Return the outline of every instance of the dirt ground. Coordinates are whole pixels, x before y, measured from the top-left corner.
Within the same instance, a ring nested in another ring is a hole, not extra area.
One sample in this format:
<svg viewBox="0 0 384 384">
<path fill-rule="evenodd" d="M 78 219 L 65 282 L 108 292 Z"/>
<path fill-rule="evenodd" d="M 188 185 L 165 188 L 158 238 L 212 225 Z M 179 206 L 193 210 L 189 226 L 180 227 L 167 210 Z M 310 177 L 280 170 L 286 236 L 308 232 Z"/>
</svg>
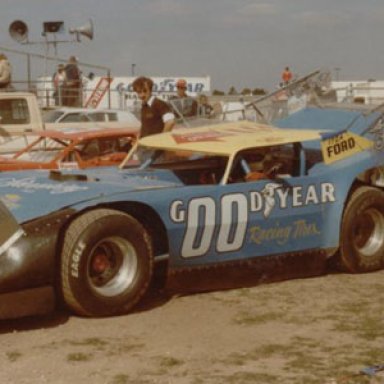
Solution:
<svg viewBox="0 0 384 384">
<path fill-rule="evenodd" d="M 150 384 L 179 384 L 322 383 L 369 383 L 378 378 L 359 373 L 361 369 L 384 363 L 384 311 L 383 307 L 384 271 L 362 275 L 334 274 L 221 291 L 170 297 L 163 293 L 154 294 L 138 311 L 125 316 L 97 319 L 80 318 L 64 312 L 41 318 L 33 318 L 0 323 L 0 383 L 15 384 L 37 383 Z"/>
</svg>

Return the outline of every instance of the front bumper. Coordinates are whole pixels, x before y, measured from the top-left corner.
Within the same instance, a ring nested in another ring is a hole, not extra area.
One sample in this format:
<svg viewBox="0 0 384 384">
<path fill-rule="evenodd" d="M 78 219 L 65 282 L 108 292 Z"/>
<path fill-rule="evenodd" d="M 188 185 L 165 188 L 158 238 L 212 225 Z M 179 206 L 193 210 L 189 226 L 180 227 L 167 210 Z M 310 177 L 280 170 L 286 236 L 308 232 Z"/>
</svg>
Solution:
<svg viewBox="0 0 384 384">
<path fill-rule="evenodd" d="M 67 209 L 50 214 L 24 224 L 18 228 L 22 231 L 21 236 L 13 240 L 5 247 L 5 251 L 0 254 L 0 319 L 8 319 L 33 315 L 47 314 L 55 309 L 55 291 L 57 287 L 58 273 L 57 261 L 60 255 L 60 234 L 74 213 L 74 210 Z M 7 244 L 3 241 L 2 245 Z"/>
<path fill-rule="evenodd" d="M 45 286 L 43 287 L 35 288 L 3 294 L 0 294 L 0 319 L 11 319 L 35 315 L 41 315 L 53 312 L 55 305 L 55 296 L 53 287 L 49 286 Z"/>
</svg>

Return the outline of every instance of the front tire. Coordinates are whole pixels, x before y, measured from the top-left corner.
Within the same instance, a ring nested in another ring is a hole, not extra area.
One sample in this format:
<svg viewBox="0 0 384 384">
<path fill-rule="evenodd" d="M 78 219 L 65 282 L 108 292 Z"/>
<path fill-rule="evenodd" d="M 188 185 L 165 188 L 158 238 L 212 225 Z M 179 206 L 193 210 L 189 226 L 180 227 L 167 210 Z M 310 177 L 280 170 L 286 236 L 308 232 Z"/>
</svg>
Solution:
<svg viewBox="0 0 384 384">
<path fill-rule="evenodd" d="M 384 268 L 384 192 L 378 189 L 371 187 L 361 187 L 354 191 L 347 204 L 343 216 L 339 257 L 341 268 L 345 271 L 353 273 L 359 273 L 370 272 Z"/>
<path fill-rule="evenodd" d="M 147 290 L 153 273 L 153 253 L 150 239 L 144 227 L 133 217 L 117 211 L 106 209 L 99 209 L 85 213 L 73 221 L 66 232 L 64 239 L 61 261 L 61 277 L 63 298 L 68 307 L 78 314 L 86 316 L 107 316 L 127 313 L 143 296 Z"/>
</svg>

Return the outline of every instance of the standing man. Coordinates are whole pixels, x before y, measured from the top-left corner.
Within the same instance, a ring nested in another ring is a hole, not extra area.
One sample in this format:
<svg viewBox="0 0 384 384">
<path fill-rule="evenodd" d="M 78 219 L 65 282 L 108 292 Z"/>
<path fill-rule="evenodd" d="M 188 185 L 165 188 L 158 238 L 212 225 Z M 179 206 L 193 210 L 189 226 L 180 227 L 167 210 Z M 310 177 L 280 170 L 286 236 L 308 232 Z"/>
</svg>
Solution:
<svg viewBox="0 0 384 384">
<path fill-rule="evenodd" d="M 291 82 L 292 78 L 292 74 L 289 67 L 287 66 L 282 73 L 282 81 L 284 86 L 288 85 Z"/>
<path fill-rule="evenodd" d="M 56 71 L 53 76 L 52 82 L 53 82 L 54 91 L 53 95 L 55 102 L 55 106 L 59 106 L 63 104 L 63 88 L 65 84 L 66 80 L 65 72 L 65 68 L 63 64 L 59 64 Z"/>
<path fill-rule="evenodd" d="M 0 54 L 0 89 L 6 89 L 10 87 L 11 81 L 11 76 L 12 70 L 10 62 L 8 60 L 7 56 L 3 54 Z"/>
<path fill-rule="evenodd" d="M 65 67 L 65 76 L 66 80 L 65 84 L 64 101 L 63 105 L 69 106 L 78 107 L 82 105 L 81 101 L 82 99 L 82 90 L 81 73 L 79 69 L 77 64 L 77 60 L 75 56 L 71 56 L 68 61 Z"/>
<path fill-rule="evenodd" d="M 179 79 L 176 84 L 177 93 L 176 97 L 171 99 L 171 104 L 179 118 L 188 117 L 192 117 L 197 115 L 198 110 L 198 106 L 197 101 L 186 93 L 187 87 L 187 81 L 184 79 Z"/>
<path fill-rule="evenodd" d="M 175 117 L 167 103 L 152 95 L 153 82 L 152 79 L 145 77 L 137 77 L 132 85 L 134 90 L 137 94 L 142 103 L 141 116 L 141 137 L 143 137 L 158 133 L 171 131 L 175 123 Z"/>
</svg>

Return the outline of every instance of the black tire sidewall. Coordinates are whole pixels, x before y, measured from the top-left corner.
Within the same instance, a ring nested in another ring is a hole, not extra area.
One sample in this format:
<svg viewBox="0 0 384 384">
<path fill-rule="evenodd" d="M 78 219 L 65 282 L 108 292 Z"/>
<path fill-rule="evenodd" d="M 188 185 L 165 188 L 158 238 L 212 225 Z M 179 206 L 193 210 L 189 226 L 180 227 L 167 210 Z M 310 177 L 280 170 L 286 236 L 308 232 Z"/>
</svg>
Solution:
<svg viewBox="0 0 384 384">
<path fill-rule="evenodd" d="M 145 238 L 146 234 L 142 225 L 128 215 L 118 214 L 110 214 L 99 218 L 84 229 L 79 235 L 68 256 L 70 259 L 67 265 L 67 270 L 63 272 L 67 274 L 67 280 L 72 294 L 75 300 L 81 306 L 83 314 L 88 314 L 94 316 L 101 316 L 126 313 L 142 296 L 148 287 L 152 272 L 152 266 L 151 253 Z M 90 256 L 92 249 L 103 239 L 111 236 L 119 236 L 129 241 L 135 249 L 137 256 L 137 272 L 133 282 L 123 293 L 113 297 L 102 296 L 92 288 L 87 279 L 87 274 Z M 78 277 L 73 276 L 74 264 L 77 265 Z"/>
</svg>

